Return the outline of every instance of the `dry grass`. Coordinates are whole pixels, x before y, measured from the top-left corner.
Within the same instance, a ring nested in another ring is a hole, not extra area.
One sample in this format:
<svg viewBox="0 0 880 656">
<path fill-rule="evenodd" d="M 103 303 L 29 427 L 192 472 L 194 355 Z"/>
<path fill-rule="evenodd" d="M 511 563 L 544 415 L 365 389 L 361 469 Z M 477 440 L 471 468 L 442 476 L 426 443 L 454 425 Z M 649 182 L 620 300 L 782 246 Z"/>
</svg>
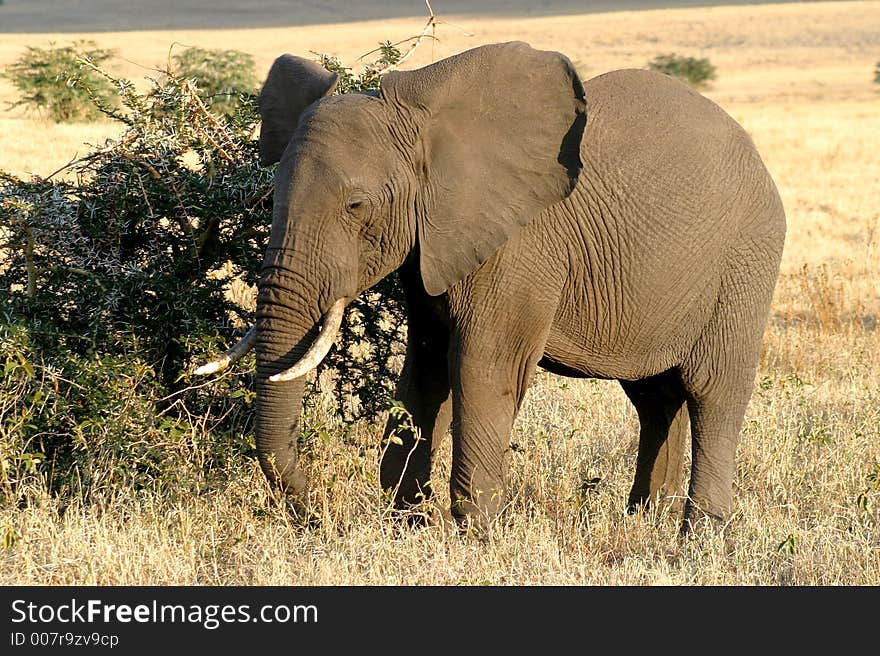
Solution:
<svg viewBox="0 0 880 656">
<path fill-rule="evenodd" d="M 743 124 L 753 136 L 780 188 L 789 218 L 788 242 L 755 390 L 743 430 L 736 483 L 736 510 L 727 527 L 684 542 L 677 537 L 678 518 L 662 509 L 626 517 L 624 503 L 633 470 L 637 419 L 616 384 L 538 374 L 515 427 L 511 471 L 511 508 L 485 545 L 438 527 L 410 531 L 390 522 L 376 486 L 379 427 L 358 425 L 346 432 L 330 421 L 308 456 L 314 481 L 310 522 L 299 521 L 271 496 L 254 462 L 233 462 L 223 486 L 207 483 L 200 497 L 180 491 L 145 497 L 122 490 L 102 505 L 58 507 L 57 500 L 37 494 L 29 508 L 0 506 L 0 531 L 16 543 L 0 553 L 0 584 L 862 584 L 880 585 L 880 495 L 867 478 L 880 464 L 880 341 L 876 325 L 880 306 L 880 94 L 871 82 L 874 63 L 880 58 L 880 1 L 728 7 L 531 18 L 449 17 L 477 35 L 469 38 L 452 26 L 443 26 L 432 56 L 438 58 L 484 42 L 518 39 L 567 52 L 587 77 L 613 68 L 644 65 L 654 54 L 673 51 L 707 57 L 718 67 L 719 79 L 707 93 Z M 171 41 L 210 47 L 236 47 L 254 54 L 262 70 L 279 52 L 327 51 L 351 61 L 381 40 L 417 33 L 421 19 L 278 29 L 88 35 L 135 63 L 153 65 L 165 60 Z M 8 112 L 0 115 L 0 168 L 46 174 L 112 131 L 108 124 L 60 129 Z M 52 35 L 3 35 L 0 66 L 16 57 L 25 44 L 48 43 Z M 119 71 L 137 78 L 144 69 L 124 63 Z M 432 54 L 428 45 L 412 65 L 426 64 Z M 440 481 L 448 470 L 448 452 L 437 467 Z M 0 83 L 0 101 L 12 92 Z"/>
</svg>

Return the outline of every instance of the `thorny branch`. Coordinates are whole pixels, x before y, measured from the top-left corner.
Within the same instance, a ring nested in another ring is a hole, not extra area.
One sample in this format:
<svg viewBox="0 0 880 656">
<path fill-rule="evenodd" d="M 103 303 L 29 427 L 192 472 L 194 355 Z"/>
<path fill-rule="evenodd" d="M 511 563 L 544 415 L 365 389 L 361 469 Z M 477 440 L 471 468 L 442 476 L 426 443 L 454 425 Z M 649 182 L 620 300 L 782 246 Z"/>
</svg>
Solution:
<svg viewBox="0 0 880 656">
<path fill-rule="evenodd" d="M 439 18 L 435 13 L 429 1 L 425 0 L 426 7 L 429 15 L 426 24 L 418 35 L 412 36 L 391 45 L 395 46 L 400 45 L 408 42 L 412 42 L 411 46 L 395 62 L 391 63 L 384 67 L 371 73 L 365 79 L 365 81 L 373 80 L 399 68 L 403 63 L 411 57 L 422 42 L 427 38 L 437 41 L 436 32 L 437 25 L 442 24 L 453 25 L 461 30 L 468 37 L 474 35 L 460 27 Z M 358 58 L 358 61 L 369 55 L 381 49 L 377 48 L 366 53 Z"/>
<path fill-rule="evenodd" d="M 397 69 L 408 59 L 412 56 L 417 48 L 428 35 L 431 31 L 431 38 L 436 39 L 434 33 L 437 20 L 432 10 L 430 17 L 419 35 L 404 40 L 398 43 L 404 43 L 411 40 L 415 40 L 409 48 L 397 61 L 382 68 L 370 75 L 370 79 L 381 77 L 390 72 Z"/>
</svg>

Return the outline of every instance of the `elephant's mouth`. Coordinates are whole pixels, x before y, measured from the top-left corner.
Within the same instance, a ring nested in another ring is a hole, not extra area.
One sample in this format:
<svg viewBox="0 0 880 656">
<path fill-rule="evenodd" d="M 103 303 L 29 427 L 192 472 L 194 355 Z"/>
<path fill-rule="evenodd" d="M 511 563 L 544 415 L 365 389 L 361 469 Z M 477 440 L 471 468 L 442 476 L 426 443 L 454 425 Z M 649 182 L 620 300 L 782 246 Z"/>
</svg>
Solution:
<svg viewBox="0 0 880 656">
<path fill-rule="evenodd" d="M 289 381 L 303 376 L 317 367 L 326 356 L 333 344 L 340 328 L 348 298 L 343 297 L 336 300 L 329 310 L 323 316 L 318 335 L 305 354 L 294 365 L 283 371 L 269 377 L 269 382 Z M 256 342 L 256 326 L 252 326 L 242 339 L 218 358 L 198 367 L 193 371 L 193 375 L 206 375 L 224 370 L 238 361 L 253 348 Z"/>
</svg>

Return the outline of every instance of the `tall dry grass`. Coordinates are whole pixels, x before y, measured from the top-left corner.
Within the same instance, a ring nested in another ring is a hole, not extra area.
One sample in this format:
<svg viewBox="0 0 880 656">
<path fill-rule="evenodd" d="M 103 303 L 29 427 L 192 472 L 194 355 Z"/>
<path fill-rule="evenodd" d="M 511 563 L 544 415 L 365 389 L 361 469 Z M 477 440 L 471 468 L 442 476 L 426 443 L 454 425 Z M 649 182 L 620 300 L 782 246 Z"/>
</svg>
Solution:
<svg viewBox="0 0 880 656">
<path fill-rule="evenodd" d="M 340 426 L 318 405 L 305 419 L 317 431 L 306 456 L 314 483 L 306 520 L 298 517 L 268 489 L 254 460 L 232 460 L 223 476 L 199 479 L 199 457 L 209 438 L 193 420 L 192 487 L 144 493 L 116 489 L 98 504 L 65 503 L 32 489 L 29 504 L 0 506 L 0 584 L 723 584 L 880 585 L 880 340 L 877 328 L 880 298 L 880 95 L 871 84 L 873 63 L 880 58 L 880 2 L 855 2 L 637 12 L 555 18 L 453 18 L 478 36 L 468 38 L 450 26 L 443 27 L 435 58 L 484 42 L 519 38 L 568 53 L 587 75 L 622 66 L 643 65 L 656 53 L 674 51 L 709 57 L 719 68 L 719 79 L 708 93 L 751 132 L 780 189 L 788 213 L 789 235 L 754 391 L 739 445 L 734 514 L 728 524 L 685 541 L 678 537 L 678 517 L 661 508 L 626 516 L 625 501 L 634 466 L 637 428 L 636 414 L 615 382 L 570 380 L 540 372 L 528 394 L 512 435 L 510 508 L 484 544 L 437 525 L 413 531 L 392 521 L 377 488 L 380 426 Z M 205 46 L 239 47 L 255 54 L 261 67 L 282 51 L 330 51 L 350 61 L 380 40 L 417 31 L 419 21 L 388 21 L 383 23 L 237 32 L 112 34 L 92 36 L 103 46 L 117 46 L 130 61 L 158 62 L 174 39 Z M 47 142 L 62 143 L 64 134 L 21 115 L 0 115 L 0 167 L 47 172 L 66 162 L 75 147 L 50 152 Z M 12 60 L 25 39 L 13 35 L 0 46 L 0 63 Z M 437 479 L 445 482 L 449 467 L 448 443 L 437 467 Z M 100 124 L 71 137 L 100 139 Z M 440 504 L 449 502 L 440 483 Z"/>
</svg>

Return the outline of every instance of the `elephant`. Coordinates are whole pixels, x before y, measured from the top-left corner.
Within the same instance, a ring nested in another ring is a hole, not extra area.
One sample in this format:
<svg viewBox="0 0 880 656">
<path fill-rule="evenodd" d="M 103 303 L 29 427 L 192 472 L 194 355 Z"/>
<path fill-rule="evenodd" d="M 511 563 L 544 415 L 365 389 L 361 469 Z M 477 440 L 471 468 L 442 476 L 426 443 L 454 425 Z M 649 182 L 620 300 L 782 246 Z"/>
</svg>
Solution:
<svg viewBox="0 0 880 656">
<path fill-rule="evenodd" d="M 482 45 L 416 70 L 388 72 L 377 92 L 332 95 L 338 77 L 310 60 L 287 54 L 276 59 L 260 92 L 260 158 L 266 166 L 277 162 L 271 232 L 258 286 L 256 322 L 243 341 L 201 372 L 222 368 L 250 347 L 256 348 L 257 448 L 264 474 L 287 493 L 301 494 L 308 484 L 298 461 L 296 434 L 306 372 L 318 365 L 332 344 L 346 304 L 385 277 L 397 273 L 404 291 L 408 324 L 407 350 L 395 395 L 411 416 L 388 418 L 379 479 L 401 509 L 432 498 L 432 458 L 451 427 L 451 513 L 460 526 L 490 523 L 506 505 L 511 428 L 537 367 L 562 376 L 616 379 L 635 408 L 640 424 L 635 474 L 627 505 L 630 510 L 681 494 L 688 426 L 691 439 L 690 477 L 683 510 L 682 532 L 701 518 L 727 518 L 732 508 L 736 447 L 752 389 L 784 243 L 787 220 L 777 188 L 746 131 L 713 102 L 672 77 L 641 69 L 614 70 L 583 82 L 566 56 L 518 42 Z"/>
</svg>

